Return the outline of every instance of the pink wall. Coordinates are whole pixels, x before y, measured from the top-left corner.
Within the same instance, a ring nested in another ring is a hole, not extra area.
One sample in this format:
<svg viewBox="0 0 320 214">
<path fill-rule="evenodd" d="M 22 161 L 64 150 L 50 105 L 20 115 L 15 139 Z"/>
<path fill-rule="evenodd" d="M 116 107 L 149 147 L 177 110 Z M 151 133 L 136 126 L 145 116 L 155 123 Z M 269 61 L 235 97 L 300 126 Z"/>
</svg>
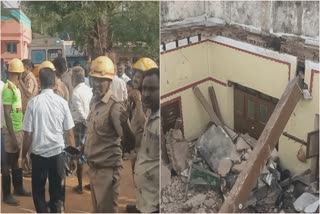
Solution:
<svg viewBox="0 0 320 214">
<path fill-rule="evenodd" d="M 18 22 L 13 20 L 1 20 L 1 56 L 5 61 L 6 62 L 12 59 L 13 58 L 18 58 L 22 59 L 29 58 L 29 48 L 32 38 L 32 33 L 31 29 L 25 26 L 22 22 Z M 9 41 L 16 42 L 17 42 L 17 53 L 15 54 L 6 53 L 6 42 L 11 42 Z"/>
</svg>

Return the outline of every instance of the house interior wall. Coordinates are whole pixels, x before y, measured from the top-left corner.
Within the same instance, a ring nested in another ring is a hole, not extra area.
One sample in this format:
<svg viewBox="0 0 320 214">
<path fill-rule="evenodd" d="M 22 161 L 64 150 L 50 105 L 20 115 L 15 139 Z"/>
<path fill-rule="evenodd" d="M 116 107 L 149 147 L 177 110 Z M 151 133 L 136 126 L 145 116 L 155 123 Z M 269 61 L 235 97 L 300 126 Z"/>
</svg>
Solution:
<svg viewBox="0 0 320 214">
<path fill-rule="evenodd" d="M 228 81 L 232 81 L 279 99 L 287 85 L 289 77 L 291 79 L 295 76 L 296 70 L 296 57 L 288 55 L 284 55 L 273 51 L 266 51 L 259 48 L 242 47 L 238 45 L 220 41 L 207 41 L 163 53 L 160 60 L 162 69 L 161 88 L 161 104 L 180 96 L 181 100 L 182 111 L 184 126 L 185 136 L 189 141 L 200 136 L 205 130 L 209 122 L 209 116 L 193 93 L 192 88 L 197 84 L 209 103 L 208 86 L 214 86 L 221 113 L 225 124 L 233 129 L 234 119 L 233 87 L 228 85 Z M 299 102 L 284 131 L 302 139 L 306 140 L 307 133 L 314 130 L 314 118 L 318 110 L 319 97 L 318 74 L 314 72 L 313 79 L 313 87 L 312 91 L 313 99 L 308 101 L 302 100 Z M 279 141 L 280 159 L 283 166 L 294 173 L 298 173 L 308 168 L 311 162 L 302 163 L 295 157 L 301 144 L 295 143 L 291 140 L 282 136 Z M 309 66 L 306 62 L 306 68 L 305 81 L 308 85 L 311 79 L 311 69 L 315 70 L 316 65 Z"/>
</svg>

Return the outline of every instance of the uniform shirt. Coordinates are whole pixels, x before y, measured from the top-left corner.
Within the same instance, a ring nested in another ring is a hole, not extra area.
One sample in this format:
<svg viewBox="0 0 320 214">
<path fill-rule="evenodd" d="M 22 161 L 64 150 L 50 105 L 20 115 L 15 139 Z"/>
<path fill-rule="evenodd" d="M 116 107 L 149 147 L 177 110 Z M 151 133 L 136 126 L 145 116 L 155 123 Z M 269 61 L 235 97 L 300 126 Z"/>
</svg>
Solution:
<svg viewBox="0 0 320 214">
<path fill-rule="evenodd" d="M 8 80 L 4 86 L 2 93 L 2 99 L 3 105 L 11 105 L 12 109 L 10 113 L 10 117 L 12 122 L 13 130 L 16 132 L 22 130 L 22 123 L 23 117 L 22 108 L 21 93 L 19 89 L 15 84 Z M 4 122 L 3 126 L 6 128 L 5 118 L 3 118 Z"/>
<path fill-rule="evenodd" d="M 72 75 L 72 71 L 70 70 L 68 70 L 62 74 L 61 77 L 62 82 L 64 83 L 68 90 L 70 96 L 72 95 L 73 91 Z"/>
<path fill-rule="evenodd" d="M 118 100 L 122 102 L 126 100 L 127 100 L 128 97 L 126 83 L 116 75 L 115 76 L 111 83 L 110 89 L 112 90 L 113 94 Z"/>
<path fill-rule="evenodd" d="M 145 115 L 143 111 L 143 109 L 139 110 L 136 105 L 132 102 L 129 107 L 131 111 L 130 125 L 133 133 L 135 137 L 135 151 L 138 152 L 138 150 L 140 147 L 142 137 L 144 129 L 145 122 L 146 120 Z"/>
<path fill-rule="evenodd" d="M 109 90 L 106 94 L 101 100 L 96 102 L 91 105 L 91 109 L 87 120 L 88 128 L 88 135 L 87 142 L 85 145 L 85 153 L 87 156 L 89 165 L 92 164 L 99 167 L 116 167 L 122 166 L 122 151 L 120 141 L 121 141 L 120 137 L 115 128 L 114 124 L 120 122 L 120 111 L 122 107 L 121 103 L 113 96 L 111 91 Z"/>
<path fill-rule="evenodd" d="M 63 98 L 67 101 L 69 102 L 69 92 L 65 84 L 60 80 L 62 79 L 57 78 L 55 82 L 54 93 L 55 93 Z"/>
<path fill-rule="evenodd" d="M 28 132 L 32 132 L 32 153 L 39 155 L 43 157 L 51 157 L 62 153 L 65 146 L 64 135 L 64 131 L 68 130 L 74 127 L 74 124 L 71 113 L 69 109 L 67 101 L 62 98 L 54 93 L 53 89 L 44 89 L 40 94 L 30 100 L 27 107 L 23 123 L 23 130 Z"/>
<path fill-rule="evenodd" d="M 146 122 L 140 148 L 137 155 L 137 159 L 135 165 L 135 173 L 134 177 L 137 188 L 136 193 L 137 191 L 137 208 L 142 212 L 146 212 L 150 213 L 159 210 L 159 150 L 160 144 L 159 135 L 160 137 L 159 129 L 160 123 L 160 112 L 159 110 L 153 114 L 147 113 L 148 116 Z"/>
<path fill-rule="evenodd" d="M 84 82 L 79 84 L 73 89 L 73 94 L 71 100 L 71 105 L 70 105 L 72 116 L 74 120 L 75 123 L 84 123 L 86 120 L 88 116 L 89 112 L 89 106 L 92 96 L 92 90 L 93 89 L 89 88 Z"/>
<path fill-rule="evenodd" d="M 131 80 L 124 72 L 123 75 L 120 77 L 119 78 L 121 79 L 126 83 Z"/>
<path fill-rule="evenodd" d="M 28 73 L 23 82 L 24 82 L 25 86 L 29 93 L 31 93 L 31 95 L 29 98 L 23 90 L 21 90 L 22 100 L 22 106 L 23 112 L 25 112 L 27 105 L 28 101 L 33 97 L 38 94 L 38 83 L 33 73 L 31 72 L 29 73 Z"/>
</svg>

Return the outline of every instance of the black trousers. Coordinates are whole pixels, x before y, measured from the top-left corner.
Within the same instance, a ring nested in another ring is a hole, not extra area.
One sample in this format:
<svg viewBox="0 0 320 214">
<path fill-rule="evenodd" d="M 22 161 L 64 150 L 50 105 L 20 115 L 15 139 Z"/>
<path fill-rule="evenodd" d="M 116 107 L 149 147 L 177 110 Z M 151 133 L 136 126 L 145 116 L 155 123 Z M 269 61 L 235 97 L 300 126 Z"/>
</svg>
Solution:
<svg viewBox="0 0 320 214">
<path fill-rule="evenodd" d="M 64 161 L 65 161 L 63 152 L 61 154 L 47 158 L 39 156 L 40 155 L 31 154 L 32 166 L 32 187 L 33 199 L 36 210 L 39 213 L 47 213 L 48 209 L 47 204 L 45 198 L 45 185 L 48 177 L 49 183 L 50 207 L 50 211 L 54 213 L 61 212 L 63 208 L 63 204 L 65 191 L 64 182 L 65 174 Z"/>
</svg>

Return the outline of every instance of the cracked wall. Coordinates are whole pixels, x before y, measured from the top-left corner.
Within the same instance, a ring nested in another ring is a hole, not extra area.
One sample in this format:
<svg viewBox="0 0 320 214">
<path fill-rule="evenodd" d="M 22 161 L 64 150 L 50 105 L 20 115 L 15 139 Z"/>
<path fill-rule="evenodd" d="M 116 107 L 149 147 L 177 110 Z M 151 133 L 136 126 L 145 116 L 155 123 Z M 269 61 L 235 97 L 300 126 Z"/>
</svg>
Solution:
<svg viewBox="0 0 320 214">
<path fill-rule="evenodd" d="M 233 2 L 217 1 L 213 2 L 207 1 L 191 1 L 183 2 L 179 1 L 177 2 L 161 2 L 161 20 L 163 28 L 182 25 L 191 23 L 200 25 L 206 23 L 211 25 L 218 24 L 232 24 L 239 25 L 251 31 L 262 33 L 270 33 L 280 35 L 284 34 L 308 37 L 319 40 L 319 2 L 317 1 L 300 2 L 294 1 L 287 1 L 283 2 L 279 1 L 239 2 Z"/>
</svg>

